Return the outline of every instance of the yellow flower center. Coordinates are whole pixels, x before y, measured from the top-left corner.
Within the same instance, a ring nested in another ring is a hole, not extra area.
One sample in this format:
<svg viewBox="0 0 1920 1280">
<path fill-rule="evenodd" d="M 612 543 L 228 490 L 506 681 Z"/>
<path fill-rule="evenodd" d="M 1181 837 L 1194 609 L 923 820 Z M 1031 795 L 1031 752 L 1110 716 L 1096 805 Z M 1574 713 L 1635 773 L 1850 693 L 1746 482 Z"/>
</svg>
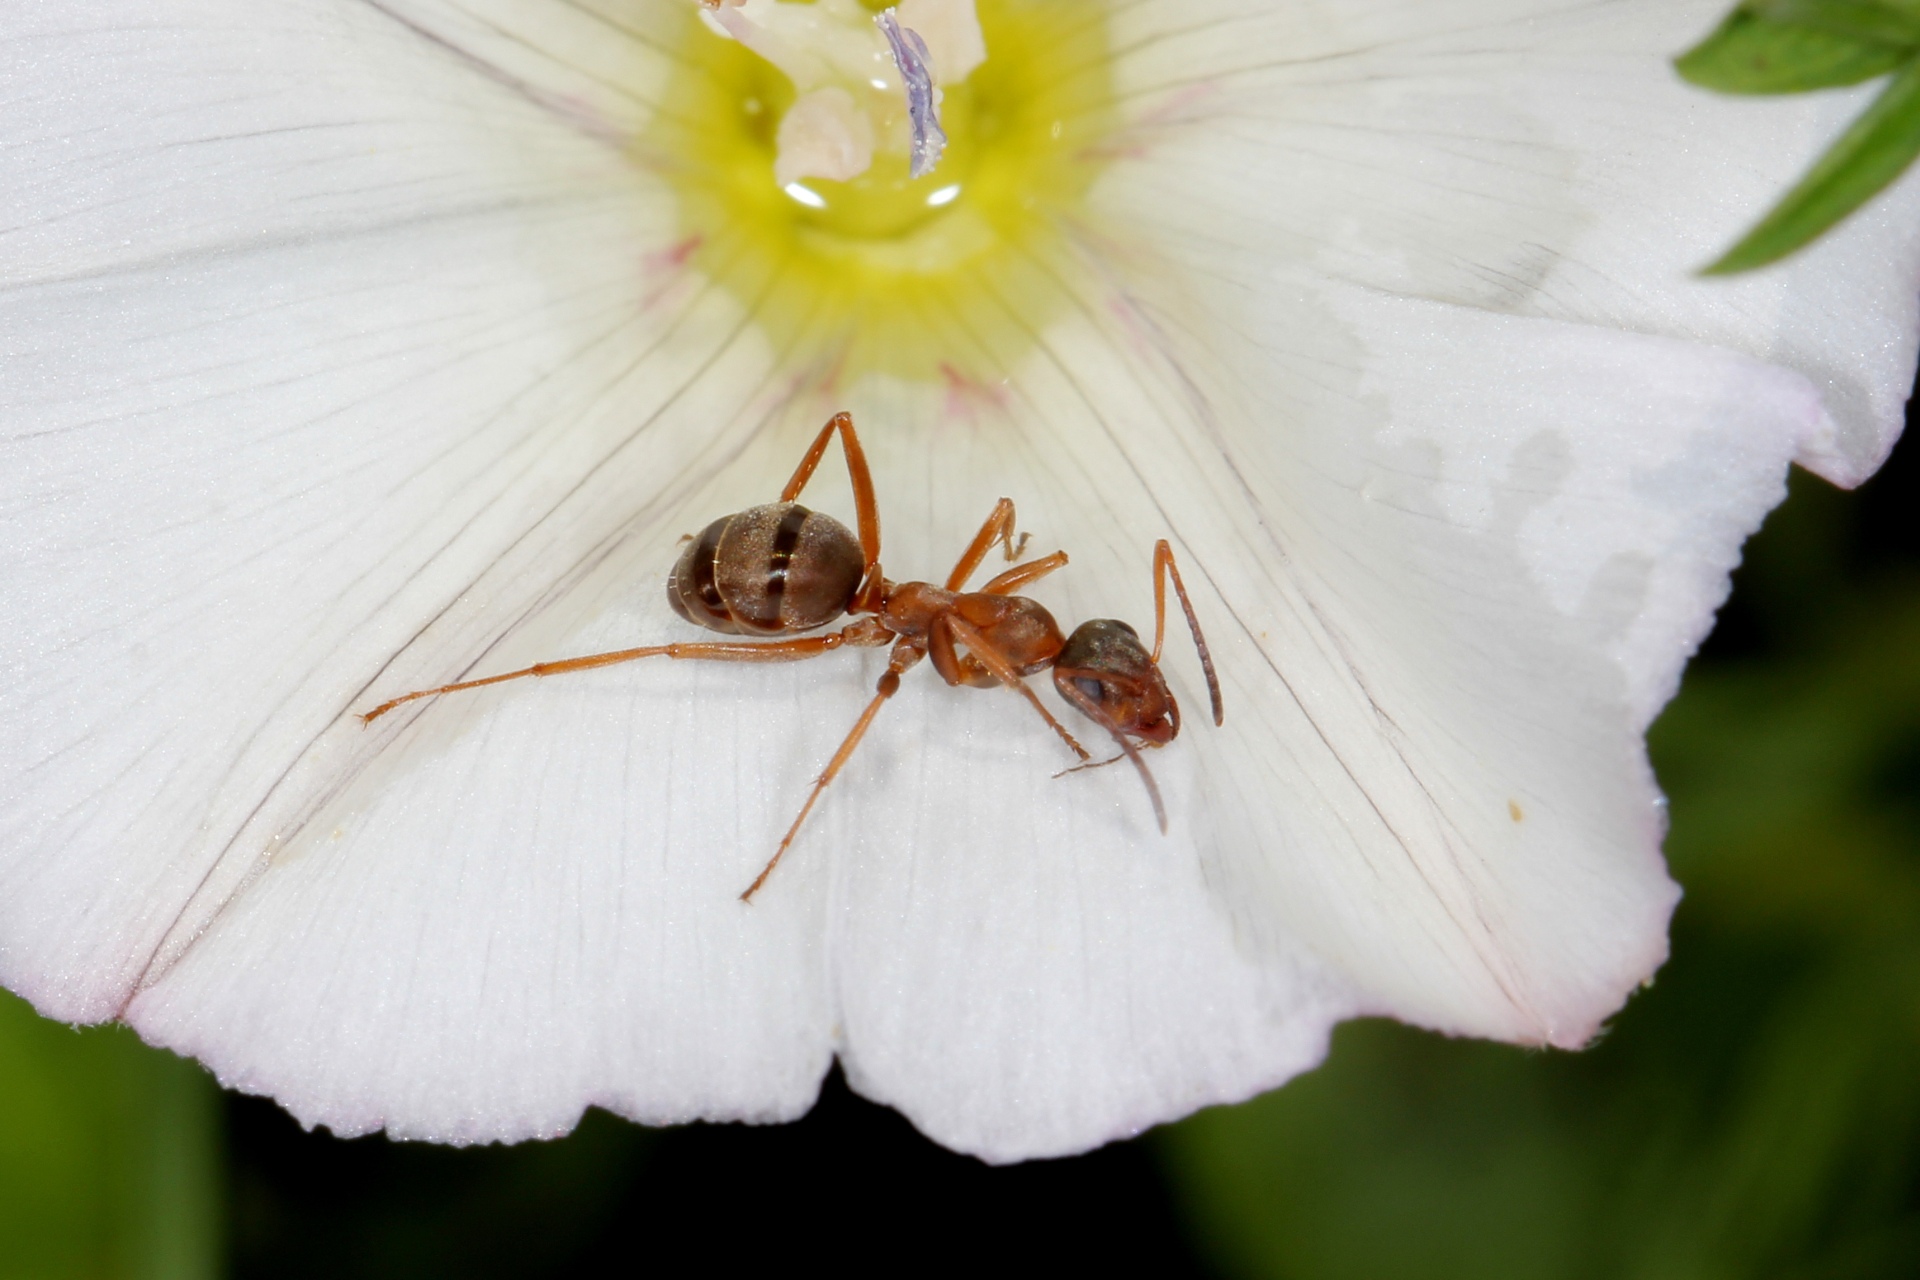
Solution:
<svg viewBox="0 0 1920 1280">
<path fill-rule="evenodd" d="M 677 72 L 640 152 L 675 190 L 694 265 L 737 297 L 791 361 L 828 361 L 845 377 L 873 371 L 911 378 L 995 378 L 1065 300 L 1057 276 L 1062 236 L 1099 167 L 1113 112 L 1104 6 L 1094 0 L 980 0 L 977 9 L 988 57 L 961 85 L 944 85 L 940 119 L 950 142 L 933 172 L 912 180 L 904 152 L 880 147 L 868 171 L 844 183 L 811 177 L 781 187 L 774 178 L 777 131 L 796 94 L 786 76 L 751 51 L 689 20 Z"/>
</svg>

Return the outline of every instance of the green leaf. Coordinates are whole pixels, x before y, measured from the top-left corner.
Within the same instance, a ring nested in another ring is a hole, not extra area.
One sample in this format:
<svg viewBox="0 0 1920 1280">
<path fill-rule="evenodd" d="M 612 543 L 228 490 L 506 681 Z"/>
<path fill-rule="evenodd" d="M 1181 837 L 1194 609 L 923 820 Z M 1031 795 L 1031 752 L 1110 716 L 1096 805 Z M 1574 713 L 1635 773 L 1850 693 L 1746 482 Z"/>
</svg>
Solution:
<svg viewBox="0 0 1920 1280">
<path fill-rule="evenodd" d="M 1839 222 L 1892 182 L 1920 152 L 1920 61 L 1909 62 L 1773 210 L 1721 259 L 1707 268 L 1705 274 L 1730 274 L 1765 266 L 1799 249 Z"/>
<path fill-rule="evenodd" d="M 1773 23 L 1814 28 L 1844 37 L 1910 48 L 1920 44 L 1920 7 L 1901 0 L 1747 0 L 1741 7 L 1747 12 Z"/>
<path fill-rule="evenodd" d="M 1703 87 L 1730 94 L 1769 94 L 1790 93 L 1855 84 L 1892 71 L 1913 55 L 1913 49 L 1797 25 L 1774 23 L 1743 9 L 1735 11 L 1711 36 L 1674 62 L 1682 78 Z"/>
</svg>

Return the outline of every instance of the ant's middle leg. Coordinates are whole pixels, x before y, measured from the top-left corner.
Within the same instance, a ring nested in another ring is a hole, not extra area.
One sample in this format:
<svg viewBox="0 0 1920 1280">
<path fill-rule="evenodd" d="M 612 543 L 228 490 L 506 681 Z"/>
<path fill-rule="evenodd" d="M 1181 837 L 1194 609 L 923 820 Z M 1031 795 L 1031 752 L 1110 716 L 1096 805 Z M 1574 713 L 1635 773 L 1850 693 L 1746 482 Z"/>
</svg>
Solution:
<svg viewBox="0 0 1920 1280">
<path fill-rule="evenodd" d="M 675 659 L 765 663 L 796 661 L 812 658 L 846 645 L 872 647 L 888 643 L 895 636 L 875 619 L 863 618 L 833 634 L 765 643 L 713 642 L 680 642 L 621 650 L 538 664 L 512 672 L 410 692 L 388 700 L 359 717 L 368 724 L 404 703 L 432 696 L 474 689 L 522 678 L 541 677 L 599 668 L 651 657 Z"/>
<path fill-rule="evenodd" d="M 1015 536 L 1015 507 L 1010 499 L 1001 497 L 967 549 L 956 564 L 946 583 L 946 590 L 958 591 L 977 569 L 993 546 L 998 543 L 1004 546 L 1006 560 L 1013 561 L 1023 552 L 1028 540 L 1028 535 Z"/>
<path fill-rule="evenodd" d="M 1010 595 L 1018 588 L 1051 574 L 1068 563 L 1068 555 L 1063 551 L 1057 551 L 1044 557 L 1005 571 L 982 586 L 979 594 L 994 595 Z"/>
<path fill-rule="evenodd" d="M 869 577 L 880 559 L 881 539 L 877 503 L 870 471 L 850 413 L 843 411 L 834 415 L 816 437 L 781 494 L 781 502 L 794 502 L 814 474 L 834 431 L 839 432 L 854 496 L 859 540 Z"/>
<path fill-rule="evenodd" d="M 741 901 L 749 903 L 777 866 L 825 789 L 849 760 L 883 705 L 897 692 L 902 674 L 920 661 L 925 653 L 912 641 L 903 637 L 896 641 L 886 670 L 879 680 L 875 694 L 824 770 L 815 780 L 805 802 L 771 858 L 751 884 L 740 896 Z"/>
</svg>

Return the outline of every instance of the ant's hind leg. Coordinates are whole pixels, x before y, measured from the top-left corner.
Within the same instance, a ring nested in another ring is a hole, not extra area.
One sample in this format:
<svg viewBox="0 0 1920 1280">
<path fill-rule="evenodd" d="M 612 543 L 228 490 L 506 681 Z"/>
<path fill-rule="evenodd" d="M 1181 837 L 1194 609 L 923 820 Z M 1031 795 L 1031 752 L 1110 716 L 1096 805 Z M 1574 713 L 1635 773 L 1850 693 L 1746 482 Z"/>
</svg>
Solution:
<svg viewBox="0 0 1920 1280">
<path fill-rule="evenodd" d="M 507 673 L 410 692 L 391 699 L 359 716 L 367 725 L 404 703 L 432 696 L 474 689 L 522 678 L 541 677 L 599 668 L 651 657 L 678 659 L 767 663 L 806 660 L 846 645 L 871 646 L 885 643 L 893 636 L 871 620 L 863 619 L 841 631 L 827 635 L 756 644 L 731 642 L 673 643 L 635 648 L 542 663 Z"/>
</svg>

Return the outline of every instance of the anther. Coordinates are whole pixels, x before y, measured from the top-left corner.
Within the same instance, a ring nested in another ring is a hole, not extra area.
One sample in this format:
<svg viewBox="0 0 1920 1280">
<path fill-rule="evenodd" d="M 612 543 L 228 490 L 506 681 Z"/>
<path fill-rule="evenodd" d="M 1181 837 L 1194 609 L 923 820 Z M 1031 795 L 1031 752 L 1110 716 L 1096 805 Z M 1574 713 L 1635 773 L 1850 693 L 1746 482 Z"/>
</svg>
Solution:
<svg viewBox="0 0 1920 1280">
<path fill-rule="evenodd" d="M 947 137 L 940 125 L 938 110 L 938 91 L 934 88 L 928 48 L 918 32 L 901 26 L 896 17 L 896 9 L 889 8 L 876 15 L 875 21 L 886 38 L 905 90 L 911 131 L 910 176 L 916 180 L 931 172 L 937 165 L 947 143 Z"/>
</svg>

